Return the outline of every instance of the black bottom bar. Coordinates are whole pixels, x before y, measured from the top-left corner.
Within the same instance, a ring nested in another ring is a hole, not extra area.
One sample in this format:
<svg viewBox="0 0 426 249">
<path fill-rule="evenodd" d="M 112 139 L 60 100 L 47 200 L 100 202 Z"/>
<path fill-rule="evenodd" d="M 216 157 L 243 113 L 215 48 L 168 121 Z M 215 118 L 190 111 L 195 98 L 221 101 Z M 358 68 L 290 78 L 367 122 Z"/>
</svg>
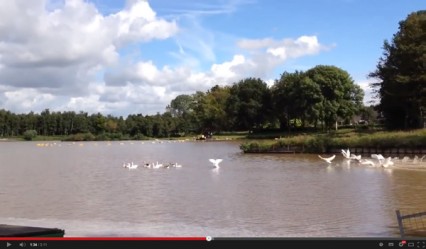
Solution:
<svg viewBox="0 0 426 249">
<path fill-rule="evenodd" d="M 11 241 L 0 239 L 0 249 L 5 248 L 36 249 L 51 249 L 100 248 L 118 248 L 122 249 L 139 248 L 183 248 L 187 249 L 218 248 L 253 248 L 267 249 L 272 248 L 283 249 L 288 248 L 295 249 L 302 248 L 337 249 L 352 248 L 373 249 L 388 248 L 386 249 L 397 248 L 426 248 L 426 238 L 401 239 L 389 238 L 361 239 L 291 239 L 273 238 L 261 239 L 257 238 L 253 239 L 239 238 L 214 238 L 210 241 L 165 240 L 167 241 L 157 240 L 153 241 L 149 240 L 104 240 L 100 239 L 92 240 L 45 240 L 47 241 L 26 239 L 22 240 L 13 240 Z"/>
</svg>

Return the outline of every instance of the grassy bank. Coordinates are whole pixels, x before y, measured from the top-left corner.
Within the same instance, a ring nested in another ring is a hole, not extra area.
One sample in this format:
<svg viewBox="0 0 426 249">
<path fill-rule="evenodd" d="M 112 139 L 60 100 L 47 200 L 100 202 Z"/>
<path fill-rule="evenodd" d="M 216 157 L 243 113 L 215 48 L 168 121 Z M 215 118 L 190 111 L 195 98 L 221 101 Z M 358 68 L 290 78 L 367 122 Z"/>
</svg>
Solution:
<svg viewBox="0 0 426 249">
<path fill-rule="evenodd" d="M 65 139 L 67 137 L 65 136 L 35 136 L 35 137 L 30 140 L 33 141 L 60 141 Z M 29 140 L 21 136 L 15 136 L 11 137 L 7 137 L 1 138 L 0 137 L 1 141 L 27 141 Z"/>
<path fill-rule="evenodd" d="M 240 146 L 241 150 L 246 153 L 255 152 L 276 152 L 292 150 L 297 152 L 316 153 L 329 151 L 334 148 L 370 147 L 391 149 L 392 148 L 422 148 L 426 147 L 426 129 L 402 132 L 388 132 L 384 131 L 372 132 L 359 132 L 348 129 L 346 130 L 324 134 L 319 133 L 315 134 L 306 134 L 288 135 L 284 137 L 272 139 L 267 139 L 247 141 Z"/>
<path fill-rule="evenodd" d="M 396 148 L 411 148 L 416 149 L 421 148 L 426 149 L 426 129 L 407 131 L 391 132 L 374 129 L 367 130 L 351 129 L 342 129 L 328 133 L 322 133 L 317 131 L 280 132 L 261 132 L 257 133 L 239 132 L 215 134 L 211 140 L 216 141 L 228 141 L 232 140 L 241 141 L 240 149 L 244 152 L 248 153 L 255 152 L 259 153 L 292 151 L 299 152 L 312 153 L 327 152 L 333 149 L 364 147 L 389 149 Z M 144 140 L 157 139 L 139 135 L 131 137 L 123 135 L 119 133 L 107 133 L 96 135 L 89 133 L 80 133 L 68 136 L 36 136 L 31 140 L 36 141 L 103 141 L 126 140 Z M 159 138 L 158 139 L 194 140 L 198 136 L 192 135 L 181 137 Z M 3 141 L 24 141 L 24 137 L 7 137 Z"/>
</svg>

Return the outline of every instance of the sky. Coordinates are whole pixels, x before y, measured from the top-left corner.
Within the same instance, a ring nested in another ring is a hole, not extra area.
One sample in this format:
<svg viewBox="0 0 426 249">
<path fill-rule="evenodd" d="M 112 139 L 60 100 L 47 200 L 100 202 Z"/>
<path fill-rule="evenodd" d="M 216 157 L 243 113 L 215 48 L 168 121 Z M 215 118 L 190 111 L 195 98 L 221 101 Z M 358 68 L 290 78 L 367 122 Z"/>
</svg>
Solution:
<svg viewBox="0 0 426 249">
<path fill-rule="evenodd" d="M 188 0 L 15 0 L 0 2 L 0 108 L 17 113 L 41 112 L 46 109 L 53 111 L 79 111 L 125 117 L 130 114 L 152 115 L 165 112 L 168 104 L 178 95 L 206 91 L 217 85 L 223 86 L 232 84 L 249 77 L 261 78 L 270 86 L 284 72 L 305 71 L 318 65 L 333 65 L 347 71 L 355 82 L 365 91 L 364 103 L 368 104 L 372 96 L 369 83 L 375 81 L 367 76 L 374 70 L 383 52 L 382 48 L 384 40 L 390 40 L 398 30 L 399 22 L 403 20 L 412 12 L 426 9 L 426 0 Z"/>
</svg>

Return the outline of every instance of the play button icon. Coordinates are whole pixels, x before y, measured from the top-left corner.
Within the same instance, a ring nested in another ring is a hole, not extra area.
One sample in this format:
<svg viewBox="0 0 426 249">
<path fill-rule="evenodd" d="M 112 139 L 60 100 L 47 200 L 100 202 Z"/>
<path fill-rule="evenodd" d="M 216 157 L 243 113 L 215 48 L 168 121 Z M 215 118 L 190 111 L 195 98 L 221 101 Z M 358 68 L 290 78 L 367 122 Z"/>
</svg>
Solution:
<svg viewBox="0 0 426 249">
<path fill-rule="evenodd" d="M 12 244 L 8 242 L 6 242 L 6 247 L 10 247 Z"/>
</svg>

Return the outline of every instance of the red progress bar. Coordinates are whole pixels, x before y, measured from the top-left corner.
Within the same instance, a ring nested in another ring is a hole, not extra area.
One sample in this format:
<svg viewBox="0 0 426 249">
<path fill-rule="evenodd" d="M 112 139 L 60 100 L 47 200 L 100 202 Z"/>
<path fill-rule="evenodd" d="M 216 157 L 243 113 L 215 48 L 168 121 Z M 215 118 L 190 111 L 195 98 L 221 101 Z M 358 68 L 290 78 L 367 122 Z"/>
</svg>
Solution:
<svg viewBox="0 0 426 249">
<path fill-rule="evenodd" d="M 171 241 L 206 241 L 206 237 L 64 237 L 60 238 L 46 237 L 0 237 L 0 241 L 4 240 L 13 241 L 21 241 L 25 240 L 40 241 L 89 241 L 93 240 L 114 241 Z"/>
</svg>

